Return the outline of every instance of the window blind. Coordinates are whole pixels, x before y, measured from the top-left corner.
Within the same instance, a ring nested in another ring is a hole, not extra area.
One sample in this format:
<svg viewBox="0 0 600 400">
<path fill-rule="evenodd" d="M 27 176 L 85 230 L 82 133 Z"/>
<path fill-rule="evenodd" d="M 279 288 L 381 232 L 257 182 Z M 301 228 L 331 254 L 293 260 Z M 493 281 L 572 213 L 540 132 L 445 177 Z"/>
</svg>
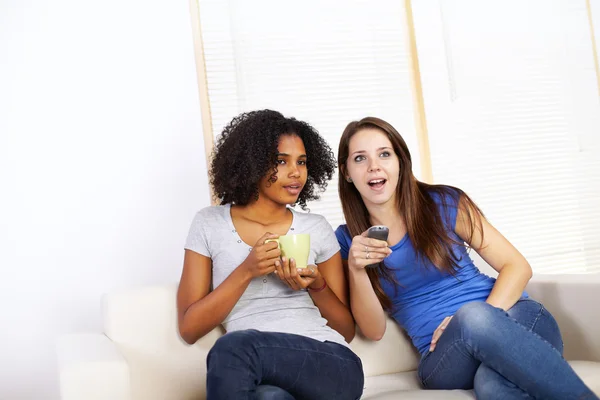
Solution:
<svg viewBox="0 0 600 400">
<path fill-rule="evenodd" d="M 200 14 L 204 45 L 209 96 L 215 136 L 219 134 L 225 124 L 240 112 L 266 108 L 278 110 L 285 115 L 308 121 L 325 137 L 336 155 L 340 136 L 347 123 L 368 116 L 375 116 L 388 120 L 403 134 L 412 153 L 417 176 L 420 172 L 409 73 L 403 2 L 386 0 L 370 1 L 321 1 L 284 2 L 271 0 L 235 1 L 200 0 Z M 309 204 L 310 211 L 324 215 L 334 228 L 344 221 L 338 196 L 336 176 L 320 200 Z"/>
<path fill-rule="evenodd" d="M 591 16 L 596 47 L 596 53 L 600 58 L 600 0 L 590 0 L 590 10 Z M 600 62 L 600 60 L 597 61 Z"/>
<path fill-rule="evenodd" d="M 560 0 L 549 2 L 544 0 L 479 2 L 472 0 L 457 0 L 450 2 L 414 2 L 415 25 L 429 133 L 434 181 L 454 185 L 466 190 L 482 208 L 488 218 L 527 258 L 536 272 L 600 272 L 600 156 L 600 105 L 588 18 L 585 1 Z"/>
</svg>

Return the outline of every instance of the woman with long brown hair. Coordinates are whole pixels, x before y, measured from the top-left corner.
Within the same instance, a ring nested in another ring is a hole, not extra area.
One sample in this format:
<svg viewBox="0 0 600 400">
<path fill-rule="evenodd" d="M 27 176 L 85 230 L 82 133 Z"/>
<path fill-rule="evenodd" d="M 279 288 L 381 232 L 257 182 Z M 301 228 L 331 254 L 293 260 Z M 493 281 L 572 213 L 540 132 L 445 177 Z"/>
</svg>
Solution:
<svg viewBox="0 0 600 400">
<path fill-rule="evenodd" d="M 539 303 L 530 298 L 523 290 L 532 275 L 531 267 L 519 251 L 488 222 L 481 211 L 468 195 L 458 188 L 442 185 L 431 185 L 418 181 L 413 174 L 411 157 L 407 146 L 399 133 L 388 123 L 373 116 L 349 123 L 341 138 L 338 155 L 340 197 L 347 224 L 339 227 L 336 233 L 348 271 L 352 312 L 363 334 L 373 340 L 380 340 L 386 329 L 386 312 L 406 331 L 421 354 L 418 375 L 423 386 L 428 389 L 474 389 L 479 399 L 531 398 L 560 399 L 597 399 L 562 357 L 563 344 L 558 326 L 552 315 Z M 496 279 L 484 275 L 476 268 L 467 251 L 471 247 L 499 273 Z M 387 242 L 367 237 L 368 227 L 384 224 L 390 230 Z"/>
</svg>

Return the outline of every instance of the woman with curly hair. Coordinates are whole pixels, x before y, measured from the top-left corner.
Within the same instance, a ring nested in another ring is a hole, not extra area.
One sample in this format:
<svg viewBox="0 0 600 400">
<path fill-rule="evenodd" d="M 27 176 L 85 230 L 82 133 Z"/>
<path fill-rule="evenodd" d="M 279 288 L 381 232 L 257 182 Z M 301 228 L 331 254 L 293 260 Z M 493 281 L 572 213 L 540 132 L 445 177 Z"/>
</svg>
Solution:
<svg viewBox="0 0 600 400">
<path fill-rule="evenodd" d="M 330 224 L 320 215 L 297 212 L 287 205 L 299 204 L 305 210 L 307 201 L 317 199 L 335 171 L 335 160 L 331 149 L 312 126 L 269 109 L 242 114 L 231 121 L 217 141 L 210 172 L 211 183 L 220 205 L 202 209 L 194 218 L 186 242 L 184 264 L 177 297 L 179 332 L 190 345 L 222 323 L 227 333 L 214 344 L 207 357 L 207 396 L 209 400 L 244 399 L 359 399 L 362 393 L 364 379 L 361 361 L 347 346 L 355 334 L 354 321 L 349 310 L 345 278 L 338 243 Z M 310 233 L 311 245 L 308 268 L 296 268 L 294 259 L 283 258 L 276 242 L 268 241 L 284 234 Z"/>
</svg>

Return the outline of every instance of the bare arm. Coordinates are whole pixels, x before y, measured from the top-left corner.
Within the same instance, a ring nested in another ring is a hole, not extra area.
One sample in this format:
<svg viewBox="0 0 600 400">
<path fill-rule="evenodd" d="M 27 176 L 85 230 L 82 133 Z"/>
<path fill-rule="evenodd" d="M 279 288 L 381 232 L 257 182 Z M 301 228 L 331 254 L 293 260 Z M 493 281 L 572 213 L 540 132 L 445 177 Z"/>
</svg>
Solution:
<svg viewBox="0 0 600 400">
<path fill-rule="evenodd" d="M 374 291 L 366 271 L 362 269 L 349 268 L 349 280 L 351 309 L 355 319 L 363 334 L 368 338 L 372 340 L 380 340 L 384 335 L 386 328 L 386 315 Z M 343 261 L 346 265 L 348 261 Z"/>
<path fill-rule="evenodd" d="M 186 249 L 183 270 L 177 296 L 178 320 L 180 335 L 187 343 L 192 344 L 221 324 L 226 317 L 231 311 L 252 280 L 250 274 L 239 267 L 221 284 L 214 291 L 210 292 L 211 274 L 211 259 Z"/>
<path fill-rule="evenodd" d="M 349 273 L 350 303 L 352 312 L 355 319 L 363 334 L 368 338 L 372 340 L 380 340 L 384 335 L 386 328 L 386 314 L 373 288 L 365 269 L 366 265 L 380 262 L 391 253 L 385 241 L 367 238 L 366 232 L 361 235 L 354 237 L 349 252 L 348 260 L 343 262 L 347 265 Z M 367 249 L 369 252 L 369 259 L 366 258 Z"/>
<path fill-rule="evenodd" d="M 217 288 L 210 292 L 211 276 L 211 259 L 189 250 L 185 251 L 184 266 L 177 294 L 178 324 L 181 337 L 188 343 L 192 344 L 222 323 L 231 311 L 254 277 L 268 274 L 275 270 L 274 262 L 279 259 L 280 253 L 276 243 L 263 244 L 266 239 L 279 237 L 268 233 L 261 237 L 245 261 L 232 272 Z"/>
<path fill-rule="evenodd" d="M 516 303 L 521 296 L 525 287 L 532 276 L 532 270 L 529 264 L 522 254 L 499 232 L 486 220 L 486 219 L 481 216 L 481 225 L 476 227 L 469 245 L 491 266 L 499 273 L 495 284 L 486 302 L 496 307 L 508 310 Z M 469 210 L 462 201 L 458 211 L 455 231 L 461 238 L 467 242 L 469 238 L 469 214 L 476 211 Z M 471 214 L 473 220 L 477 221 L 476 215 Z"/>
<path fill-rule="evenodd" d="M 455 230 L 456 234 L 467 243 L 493 268 L 499 273 L 498 277 L 486 302 L 496 307 L 506 310 L 510 309 L 520 298 L 527 283 L 532 275 L 531 267 L 519 251 L 477 211 L 468 207 L 465 201 L 461 199 L 458 208 Z M 434 332 L 430 346 L 430 351 L 434 351 L 438 341 L 453 316 L 447 316 Z M 475 223 L 474 229 L 471 237 L 471 220 Z"/>
</svg>

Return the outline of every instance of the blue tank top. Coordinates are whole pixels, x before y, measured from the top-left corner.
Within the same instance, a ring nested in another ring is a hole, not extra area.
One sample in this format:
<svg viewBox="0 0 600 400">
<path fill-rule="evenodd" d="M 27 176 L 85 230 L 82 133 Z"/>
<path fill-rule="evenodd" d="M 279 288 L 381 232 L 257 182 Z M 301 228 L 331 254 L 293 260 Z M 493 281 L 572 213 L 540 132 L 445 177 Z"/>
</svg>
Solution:
<svg viewBox="0 0 600 400">
<path fill-rule="evenodd" d="M 399 285 L 395 285 L 382 278 L 380 282 L 385 293 L 391 299 L 393 307 L 390 315 L 405 330 L 420 353 L 424 354 L 428 349 L 433 333 L 445 317 L 454 315 L 461 306 L 467 303 L 477 301 L 486 301 L 496 280 L 480 272 L 473 262 L 464 246 L 453 245 L 453 250 L 459 267 L 454 276 L 437 268 L 427 259 L 419 259 L 410 240 L 406 234 L 401 241 L 391 247 L 393 253 L 383 262 L 391 271 Z M 463 242 L 455 232 L 458 196 L 445 196 L 446 210 L 443 209 L 440 196 L 433 192 L 432 197 L 438 206 L 451 238 Z M 352 240 L 346 225 L 340 225 L 335 232 L 341 248 L 341 255 L 344 260 L 348 260 L 348 253 Z"/>
</svg>

